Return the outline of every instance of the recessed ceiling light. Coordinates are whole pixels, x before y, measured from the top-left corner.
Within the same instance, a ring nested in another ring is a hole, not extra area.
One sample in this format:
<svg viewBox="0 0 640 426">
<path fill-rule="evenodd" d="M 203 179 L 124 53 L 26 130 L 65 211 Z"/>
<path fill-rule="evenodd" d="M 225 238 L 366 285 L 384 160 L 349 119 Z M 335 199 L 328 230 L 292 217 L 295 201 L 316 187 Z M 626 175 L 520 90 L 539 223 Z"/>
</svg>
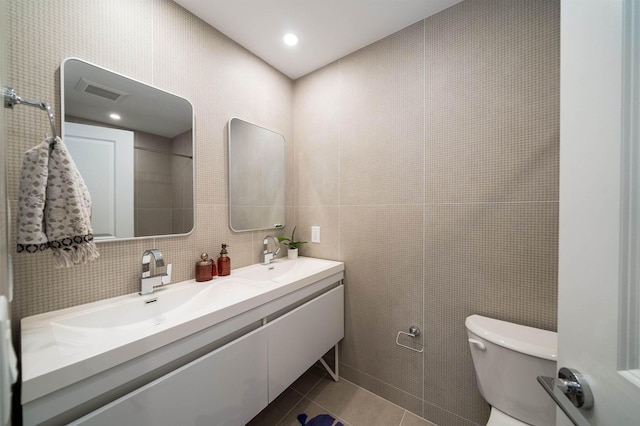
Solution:
<svg viewBox="0 0 640 426">
<path fill-rule="evenodd" d="M 289 33 L 285 35 L 283 41 L 289 46 L 295 46 L 298 42 L 298 38 L 295 34 L 291 33 Z"/>
<path fill-rule="evenodd" d="M 109 115 L 111 119 L 116 120 L 120 120 L 121 118 L 120 114 L 112 113 Z"/>
</svg>

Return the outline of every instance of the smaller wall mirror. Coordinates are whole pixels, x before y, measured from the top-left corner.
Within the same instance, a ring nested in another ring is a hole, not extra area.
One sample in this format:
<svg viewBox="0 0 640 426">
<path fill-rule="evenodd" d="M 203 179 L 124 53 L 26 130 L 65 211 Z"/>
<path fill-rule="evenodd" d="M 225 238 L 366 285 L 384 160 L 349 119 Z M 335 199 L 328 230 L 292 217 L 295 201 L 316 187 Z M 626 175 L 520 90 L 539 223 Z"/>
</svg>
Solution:
<svg viewBox="0 0 640 426">
<path fill-rule="evenodd" d="M 182 234 L 190 233 L 194 225 L 193 107 L 188 100 L 76 58 L 68 58 L 63 61 L 61 68 L 62 114 L 62 136 L 89 189 L 92 200 L 92 227 L 96 240 L 107 240 Z"/>
<path fill-rule="evenodd" d="M 285 140 L 283 136 L 275 132 L 237 118 L 231 118 L 228 125 L 229 139 L 229 216 L 230 228 L 235 231 L 245 231 L 282 228 L 285 224 Z"/>
</svg>

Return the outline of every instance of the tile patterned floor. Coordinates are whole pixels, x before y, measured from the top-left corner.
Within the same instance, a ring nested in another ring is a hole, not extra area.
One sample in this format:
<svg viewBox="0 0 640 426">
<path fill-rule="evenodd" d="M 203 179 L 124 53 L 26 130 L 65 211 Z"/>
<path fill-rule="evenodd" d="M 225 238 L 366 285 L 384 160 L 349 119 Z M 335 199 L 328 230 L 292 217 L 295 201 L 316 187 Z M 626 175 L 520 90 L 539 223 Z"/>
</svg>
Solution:
<svg viewBox="0 0 640 426">
<path fill-rule="evenodd" d="M 341 378 L 339 382 L 334 382 L 322 367 L 314 366 L 305 373 L 270 405 L 249 422 L 247 426 L 302 426 L 296 417 L 301 413 L 306 413 L 308 417 L 307 422 L 319 414 L 329 414 L 345 426 L 435 426 L 435 425 L 372 393 Z"/>
</svg>

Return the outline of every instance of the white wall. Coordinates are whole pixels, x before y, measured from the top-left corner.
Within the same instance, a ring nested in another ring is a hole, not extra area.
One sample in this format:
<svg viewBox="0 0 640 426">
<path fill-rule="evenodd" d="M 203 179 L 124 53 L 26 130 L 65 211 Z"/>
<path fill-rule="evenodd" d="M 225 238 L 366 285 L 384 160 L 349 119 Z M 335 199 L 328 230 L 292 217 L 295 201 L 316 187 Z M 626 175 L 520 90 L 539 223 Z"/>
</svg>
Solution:
<svg viewBox="0 0 640 426">
<path fill-rule="evenodd" d="M 8 290 L 7 275 L 7 242 L 8 238 L 7 225 L 7 205 L 8 201 L 7 197 L 6 184 L 7 135 L 5 123 L 5 111 L 0 114 L 0 202 L 4 204 L 0 210 L 0 294 L 7 294 Z M 6 0 L 0 0 L 0 16 L 3 20 L 0 24 L 0 87 L 4 87 L 6 83 L 7 57 L 7 26 L 5 22 L 7 18 L 6 9 Z"/>
</svg>

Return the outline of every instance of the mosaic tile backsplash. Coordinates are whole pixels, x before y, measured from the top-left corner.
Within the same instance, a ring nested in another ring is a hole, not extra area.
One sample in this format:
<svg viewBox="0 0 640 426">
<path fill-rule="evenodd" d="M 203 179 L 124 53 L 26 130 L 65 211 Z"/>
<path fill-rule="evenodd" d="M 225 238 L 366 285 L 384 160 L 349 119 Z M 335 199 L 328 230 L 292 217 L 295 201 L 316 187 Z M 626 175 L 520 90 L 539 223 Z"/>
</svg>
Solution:
<svg viewBox="0 0 640 426">
<path fill-rule="evenodd" d="M 488 418 L 489 408 L 478 392 L 463 321 L 472 312 L 554 331 L 556 324 L 559 128 L 559 0 L 468 0 L 419 22 L 293 82 L 170 0 L 101 1 L 97 0 L 7 0 L 8 57 L 5 84 L 15 87 L 23 96 L 48 100 L 57 113 L 60 107 L 59 67 L 63 58 L 75 56 L 190 99 L 195 109 L 196 226 L 191 235 L 98 244 L 101 256 L 96 262 L 68 269 L 53 269 L 49 254 L 14 257 L 15 299 L 12 308 L 16 325 L 22 317 L 137 291 L 142 251 L 156 246 L 174 266 L 174 282 L 194 278 L 194 264 L 202 250 L 216 256 L 221 243 L 229 243 L 233 268 L 259 262 L 264 232 L 234 233 L 228 227 L 226 124 L 234 115 L 285 135 L 287 159 L 287 229 L 278 234 L 289 234 L 295 224 L 302 239 L 310 240 L 310 225 L 321 226 L 321 244 L 306 244 L 300 254 L 345 261 L 346 311 L 345 338 L 341 345 L 341 374 L 352 381 L 441 426 L 482 424 Z M 14 218 L 22 153 L 42 140 L 48 124 L 41 111 L 25 108 L 6 114 L 7 192 Z M 416 353 L 395 345 L 396 334 L 416 324 L 423 333 L 414 343 L 425 350 Z"/>
</svg>

